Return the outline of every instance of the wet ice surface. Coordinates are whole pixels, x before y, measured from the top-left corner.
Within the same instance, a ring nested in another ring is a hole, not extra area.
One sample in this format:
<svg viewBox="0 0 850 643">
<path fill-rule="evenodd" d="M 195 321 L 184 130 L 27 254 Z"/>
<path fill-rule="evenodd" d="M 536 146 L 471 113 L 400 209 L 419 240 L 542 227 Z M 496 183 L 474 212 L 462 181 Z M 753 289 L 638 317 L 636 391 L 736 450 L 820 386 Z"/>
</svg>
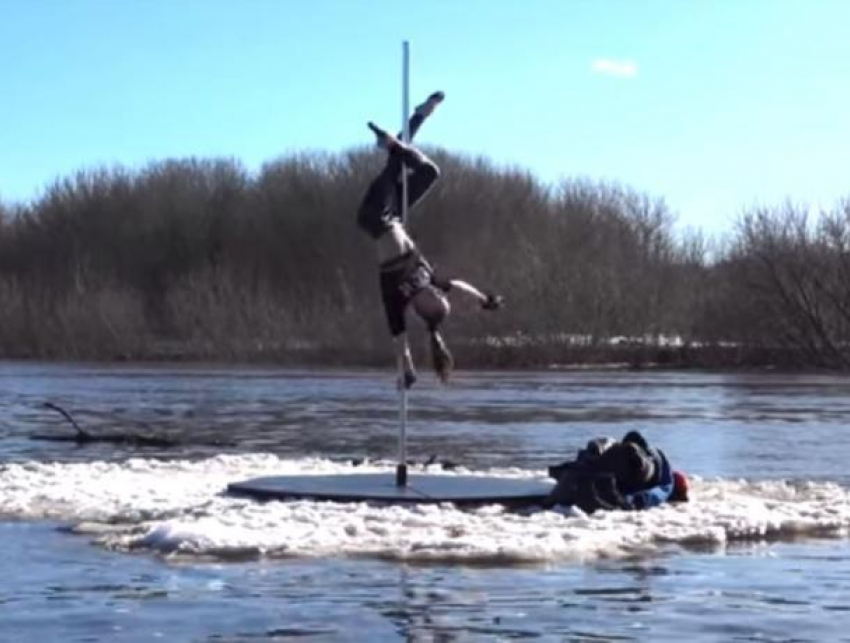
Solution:
<svg viewBox="0 0 850 643">
<path fill-rule="evenodd" d="M 591 437 L 639 428 L 694 478 L 692 504 L 632 514 L 616 512 L 589 517 L 566 510 L 510 512 L 492 506 L 464 512 L 448 506 L 398 507 L 300 502 L 257 503 L 221 493 L 228 482 L 261 475 L 388 470 L 396 451 L 397 409 L 386 374 L 185 367 L 0 365 L 0 527 L 5 545 L 0 556 L 0 639 L 215 640 L 497 640 L 501 638 L 664 640 L 843 640 L 849 621 L 844 597 L 850 588 L 848 483 L 846 422 L 850 414 L 850 383 L 843 378 L 599 372 L 463 374 L 450 390 L 425 384 L 411 395 L 410 452 L 420 460 L 432 454 L 461 464 L 460 473 L 538 478 Z M 169 450 L 34 442 L 29 434 L 69 430 L 59 416 L 40 407 L 45 400 L 61 404 L 91 431 L 144 430 L 176 436 L 186 444 Z M 212 437 L 234 437 L 237 446 L 223 449 L 196 444 Z M 373 460 L 355 468 L 347 460 L 366 456 Z"/>
<path fill-rule="evenodd" d="M 831 483 L 732 480 L 704 481 L 695 477 L 692 484 L 692 502 L 645 512 L 601 512 L 588 516 L 576 509 L 511 511 L 495 505 L 463 510 L 450 505 L 391 506 L 375 504 L 298 501 L 260 503 L 226 495 L 227 482 L 242 478 L 280 474 L 354 473 L 391 470 L 377 465 L 346 466 L 323 460 L 282 460 L 274 455 L 219 456 L 198 461 L 133 459 L 122 462 L 9 464 L 0 471 L 0 506 L 6 517 L 61 520 L 109 548 L 127 550 L 149 549 L 160 553 L 208 556 L 227 559 L 255 556 L 368 557 L 387 560 L 503 564 L 548 563 L 646 555 L 667 551 L 672 546 L 713 546 L 739 541 L 845 534 L 850 526 L 850 506 L 846 489 Z M 478 472 L 529 478 L 541 474 L 513 469 Z"/>
</svg>

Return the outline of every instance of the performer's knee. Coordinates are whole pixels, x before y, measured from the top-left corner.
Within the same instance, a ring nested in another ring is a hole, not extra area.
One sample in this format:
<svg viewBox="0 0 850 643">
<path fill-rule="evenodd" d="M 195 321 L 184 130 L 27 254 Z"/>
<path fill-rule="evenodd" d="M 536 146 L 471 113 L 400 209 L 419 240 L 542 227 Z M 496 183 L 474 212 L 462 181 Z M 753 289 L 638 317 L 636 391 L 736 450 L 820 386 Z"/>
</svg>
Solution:
<svg viewBox="0 0 850 643">
<path fill-rule="evenodd" d="M 426 157 L 421 165 L 416 170 L 416 182 L 424 186 L 429 186 L 435 182 L 440 176 L 440 169 L 435 163 Z"/>
<path fill-rule="evenodd" d="M 427 158 L 426 157 L 426 162 L 425 167 L 422 169 L 427 172 L 429 177 L 432 182 L 437 180 L 440 176 L 441 172 L 439 167 L 434 162 Z"/>
<path fill-rule="evenodd" d="M 377 236 L 377 224 L 380 222 L 376 212 L 368 204 L 364 203 L 359 208 L 357 212 L 356 220 L 358 227 L 374 238 Z"/>
<path fill-rule="evenodd" d="M 378 239 L 387 231 L 388 227 L 386 220 L 382 215 L 382 211 L 372 206 L 368 203 L 363 203 L 358 210 L 356 219 L 357 225 L 373 239 Z"/>
</svg>

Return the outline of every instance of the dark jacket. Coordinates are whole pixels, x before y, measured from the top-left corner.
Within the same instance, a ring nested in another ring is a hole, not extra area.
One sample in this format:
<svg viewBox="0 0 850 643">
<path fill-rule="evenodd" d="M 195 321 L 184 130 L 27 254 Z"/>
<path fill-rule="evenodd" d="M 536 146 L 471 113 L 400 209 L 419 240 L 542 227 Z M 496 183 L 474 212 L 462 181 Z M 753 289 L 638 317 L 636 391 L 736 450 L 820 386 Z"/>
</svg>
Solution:
<svg viewBox="0 0 850 643">
<path fill-rule="evenodd" d="M 601 509 L 638 510 L 660 505 L 670 500 L 674 490 L 673 472 L 669 462 L 661 450 L 650 446 L 639 432 L 631 431 L 619 442 L 604 439 L 591 441 L 586 448 L 580 451 L 576 459 L 551 468 L 548 473 L 558 481 L 547 501 L 548 506 L 560 504 L 577 506 L 588 513 Z"/>
</svg>

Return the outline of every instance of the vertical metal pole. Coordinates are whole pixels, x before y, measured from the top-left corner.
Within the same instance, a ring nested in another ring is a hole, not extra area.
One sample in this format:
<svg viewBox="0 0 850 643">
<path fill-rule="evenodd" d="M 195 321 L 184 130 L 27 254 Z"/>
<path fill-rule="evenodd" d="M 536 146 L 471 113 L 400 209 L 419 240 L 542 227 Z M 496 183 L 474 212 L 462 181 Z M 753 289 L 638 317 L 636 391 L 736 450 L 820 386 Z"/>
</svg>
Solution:
<svg viewBox="0 0 850 643">
<path fill-rule="evenodd" d="M 400 423 L 399 446 L 399 459 L 396 470 L 396 486 L 406 486 L 407 482 L 407 435 L 408 391 L 403 381 L 403 374 L 399 373 L 401 378 L 400 393 Z M 409 124 L 409 41 L 402 41 L 402 138 L 405 143 L 409 143 L 410 139 Z M 408 201 L 408 180 L 406 167 L 402 164 L 402 210 L 401 214 L 402 222 L 406 224 Z"/>
<path fill-rule="evenodd" d="M 403 41 L 402 72 L 402 138 L 405 143 L 410 143 L 409 116 L 409 41 Z M 408 206 L 408 179 L 406 168 L 402 172 L 402 191 L 403 197 L 401 207 L 402 222 L 406 225 Z"/>
<path fill-rule="evenodd" d="M 400 395 L 400 425 L 399 448 L 399 460 L 396 470 L 396 486 L 402 487 L 407 485 L 406 442 L 406 428 L 408 391 L 402 384 Z"/>
</svg>

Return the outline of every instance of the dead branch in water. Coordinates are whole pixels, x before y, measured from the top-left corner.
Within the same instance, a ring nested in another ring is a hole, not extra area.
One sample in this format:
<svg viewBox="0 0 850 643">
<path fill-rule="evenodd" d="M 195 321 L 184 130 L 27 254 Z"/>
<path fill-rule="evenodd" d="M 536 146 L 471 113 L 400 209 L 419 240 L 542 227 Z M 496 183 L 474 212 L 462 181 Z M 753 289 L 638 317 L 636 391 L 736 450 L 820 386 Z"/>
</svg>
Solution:
<svg viewBox="0 0 850 643">
<path fill-rule="evenodd" d="M 188 444 L 181 440 L 164 436 L 154 436 L 137 433 L 104 433 L 94 434 L 83 429 L 65 409 L 53 403 L 45 402 L 44 407 L 59 413 L 75 428 L 75 435 L 36 434 L 29 437 L 34 440 L 61 442 L 71 442 L 81 445 L 92 443 L 105 443 L 146 447 L 173 447 Z M 232 446 L 236 443 L 220 440 L 216 440 L 211 442 L 203 443 L 212 446 Z"/>
<path fill-rule="evenodd" d="M 77 433 L 75 439 L 82 442 L 92 440 L 93 436 L 81 428 L 69 413 L 59 406 L 49 402 L 45 402 L 44 407 L 55 411 L 59 413 L 73 426 Z"/>
</svg>

